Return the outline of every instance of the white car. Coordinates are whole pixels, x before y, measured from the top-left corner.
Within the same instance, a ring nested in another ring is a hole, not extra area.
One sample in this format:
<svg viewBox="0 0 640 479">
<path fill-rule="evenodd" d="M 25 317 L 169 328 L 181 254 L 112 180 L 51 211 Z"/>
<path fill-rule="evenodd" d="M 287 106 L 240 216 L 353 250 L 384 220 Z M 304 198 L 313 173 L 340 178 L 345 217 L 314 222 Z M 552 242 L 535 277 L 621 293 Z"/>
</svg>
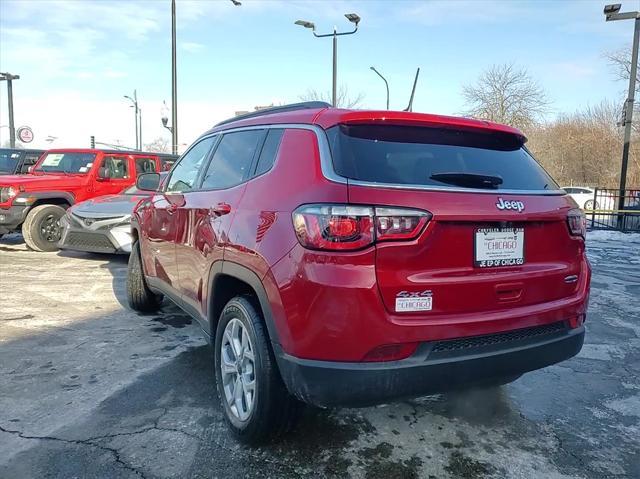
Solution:
<svg viewBox="0 0 640 479">
<path fill-rule="evenodd" d="M 596 198 L 594 189 L 587 187 L 563 187 L 564 190 L 575 200 L 579 207 L 585 210 L 615 209 L 615 204 L 613 196 L 603 191 L 599 191 Z"/>
</svg>

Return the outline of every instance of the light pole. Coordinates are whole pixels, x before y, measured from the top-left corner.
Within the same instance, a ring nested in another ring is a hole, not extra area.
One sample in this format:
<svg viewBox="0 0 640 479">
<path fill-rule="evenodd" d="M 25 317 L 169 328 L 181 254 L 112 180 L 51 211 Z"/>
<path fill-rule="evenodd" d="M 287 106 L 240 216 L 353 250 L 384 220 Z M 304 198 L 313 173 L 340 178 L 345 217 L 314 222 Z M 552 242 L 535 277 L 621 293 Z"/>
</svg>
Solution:
<svg viewBox="0 0 640 479">
<path fill-rule="evenodd" d="M 624 126 L 624 139 L 620 177 L 618 205 L 617 208 L 620 212 L 624 208 L 627 170 L 630 145 L 636 79 L 637 73 L 638 51 L 640 36 L 640 12 L 635 11 L 633 12 L 620 13 L 621 4 L 611 4 L 604 7 L 604 13 L 607 21 L 612 21 L 633 19 L 635 22 L 630 70 L 628 97 L 625 103 Z M 625 216 L 618 214 L 618 226 L 621 227 Z"/>
<path fill-rule="evenodd" d="M 134 109 L 135 116 L 134 118 L 136 145 L 136 150 L 140 150 L 140 140 L 138 127 L 139 125 L 139 110 L 137 98 L 137 92 L 134 88 L 133 98 L 127 95 L 124 95 L 124 98 L 130 100 Z"/>
<path fill-rule="evenodd" d="M 315 37 L 319 38 L 328 37 L 333 37 L 333 63 L 332 86 L 332 105 L 336 108 L 337 94 L 337 36 L 350 35 L 357 32 L 359 23 L 361 19 L 356 13 L 345 14 L 345 16 L 348 20 L 355 25 L 354 29 L 352 31 L 344 32 L 337 32 L 335 25 L 332 33 L 322 34 L 317 34 L 315 31 L 315 24 L 312 22 L 301 20 L 297 20 L 295 24 L 311 29 Z"/>
<path fill-rule="evenodd" d="M 171 128 L 172 136 L 172 154 L 177 155 L 178 139 L 177 112 L 177 76 L 176 53 L 176 7 L 175 0 L 172 0 L 171 5 L 171 22 L 172 28 L 171 32 L 172 38 L 171 37 L 172 47 L 172 130 Z"/>
<path fill-rule="evenodd" d="M 15 126 L 14 121 L 13 98 L 12 81 L 20 78 L 20 75 L 13 75 L 9 73 L 0 73 L 0 81 L 7 81 L 8 107 L 9 122 L 10 140 L 10 148 L 15 148 Z"/>
<path fill-rule="evenodd" d="M 389 110 L 389 88 L 387 80 L 385 78 L 375 67 L 371 66 L 370 69 L 376 73 L 384 82 L 386 87 L 386 109 Z"/>
<path fill-rule="evenodd" d="M 172 131 L 172 153 L 177 156 L 178 146 L 178 133 L 177 110 L 177 61 L 176 52 L 177 48 L 176 43 L 176 4 L 175 0 L 171 0 L 171 40 L 172 62 L 171 66 L 172 86 L 172 126 L 168 128 L 163 118 L 163 125 Z M 242 6 L 241 1 L 237 0 L 230 0 L 236 6 Z"/>
</svg>

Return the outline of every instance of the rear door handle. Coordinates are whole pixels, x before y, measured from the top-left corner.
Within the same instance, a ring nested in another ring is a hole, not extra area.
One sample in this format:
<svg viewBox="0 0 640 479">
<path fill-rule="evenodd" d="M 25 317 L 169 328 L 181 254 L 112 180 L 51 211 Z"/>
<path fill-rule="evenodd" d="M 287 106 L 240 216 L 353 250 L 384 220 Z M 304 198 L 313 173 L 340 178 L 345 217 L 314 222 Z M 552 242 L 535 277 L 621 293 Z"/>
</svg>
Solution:
<svg viewBox="0 0 640 479">
<path fill-rule="evenodd" d="M 229 204 L 221 202 L 222 203 L 219 203 L 215 206 L 211 207 L 211 212 L 216 216 L 222 216 L 230 213 L 231 211 L 231 207 Z"/>
</svg>

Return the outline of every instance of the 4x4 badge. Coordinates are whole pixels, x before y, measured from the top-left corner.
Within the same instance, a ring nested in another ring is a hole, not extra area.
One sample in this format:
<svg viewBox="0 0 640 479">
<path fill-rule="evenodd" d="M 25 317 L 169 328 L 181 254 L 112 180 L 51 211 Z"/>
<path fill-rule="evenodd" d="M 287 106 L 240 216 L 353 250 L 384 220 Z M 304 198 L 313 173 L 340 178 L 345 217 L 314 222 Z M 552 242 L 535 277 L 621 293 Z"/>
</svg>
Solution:
<svg viewBox="0 0 640 479">
<path fill-rule="evenodd" d="M 502 210 L 516 210 L 521 213 L 525 208 L 524 202 L 518 201 L 506 201 L 500 196 L 496 204 L 497 209 Z"/>
</svg>

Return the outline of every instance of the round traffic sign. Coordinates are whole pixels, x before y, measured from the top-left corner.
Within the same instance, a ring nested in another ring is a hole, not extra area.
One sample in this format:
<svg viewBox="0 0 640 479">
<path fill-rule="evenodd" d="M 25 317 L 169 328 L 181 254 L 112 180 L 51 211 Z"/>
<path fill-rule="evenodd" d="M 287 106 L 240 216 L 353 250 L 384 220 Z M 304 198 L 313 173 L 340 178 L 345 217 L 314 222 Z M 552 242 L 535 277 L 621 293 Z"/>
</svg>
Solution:
<svg viewBox="0 0 640 479">
<path fill-rule="evenodd" d="M 32 130 L 28 126 L 24 126 L 19 128 L 18 127 L 17 134 L 18 138 L 21 142 L 25 143 L 29 143 L 33 141 L 34 135 Z"/>
</svg>

